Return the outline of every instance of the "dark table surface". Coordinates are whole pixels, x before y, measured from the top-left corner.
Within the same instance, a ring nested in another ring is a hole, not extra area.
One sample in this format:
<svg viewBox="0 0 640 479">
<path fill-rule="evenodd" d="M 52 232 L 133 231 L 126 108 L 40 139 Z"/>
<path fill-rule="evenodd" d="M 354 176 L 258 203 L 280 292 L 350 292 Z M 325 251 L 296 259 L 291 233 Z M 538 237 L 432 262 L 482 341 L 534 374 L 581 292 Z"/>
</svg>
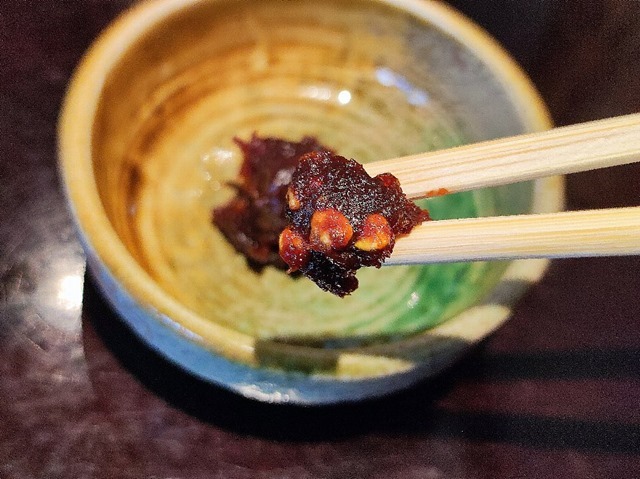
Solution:
<svg viewBox="0 0 640 479">
<path fill-rule="evenodd" d="M 107 22 L 131 2 L 122 0 L 4 0 L 0 6 L 0 472 L 1 478 L 406 478 L 543 478 L 640 477 L 640 257 L 556 260 L 545 278 L 521 300 L 513 318 L 471 355 L 437 379 L 381 400 L 326 408 L 275 406 L 249 401 L 189 377 L 141 344 L 108 308 L 84 274 L 84 259 L 65 206 L 56 173 L 56 119 L 65 86 L 83 51 Z M 520 3 L 513 0 L 456 0 L 454 5 L 481 23 L 505 45 L 530 74 L 560 125 L 640 111 L 640 0 L 538 0 Z M 571 176 L 567 182 L 570 209 L 640 205 L 640 164 Z"/>
</svg>

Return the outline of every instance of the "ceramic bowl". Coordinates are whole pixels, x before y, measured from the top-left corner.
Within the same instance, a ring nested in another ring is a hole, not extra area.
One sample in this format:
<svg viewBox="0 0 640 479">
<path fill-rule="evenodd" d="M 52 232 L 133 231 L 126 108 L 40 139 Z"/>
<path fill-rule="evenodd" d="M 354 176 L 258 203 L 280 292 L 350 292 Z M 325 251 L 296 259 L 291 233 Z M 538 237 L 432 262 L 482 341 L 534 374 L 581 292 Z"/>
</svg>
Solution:
<svg viewBox="0 0 640 479">
<path fill-rule="evenodd" d="M 137 334 L 162 354 L 195 375 L 254 399 L 320 405 L 388 394 L 437 373 L 506 320 L 516 299 L 545 272 L 546 260 L 444 264 L 359 271 L 360 289 L 344 300 L 319 290 L 313 283 L 270 269 L 255 274 L 224 240 L 211 223 L 212 208 L 230 199 L 241 159 L 234 137 L 246 140 L 254 133 L 294 140 L 310 134 L 344 156 L 367 162 L 551 127 L 545 107 L 525 75 L 489 36 L 455 11 L 439 3 L 414 0 L 319 0 L 283 1 L 162 0 L 137 4 L 110 26 L 95 42 L 77 69 L 66 96 L 59 127 L 60 172 L 86 253 L 89 269 L 107 300 Z M 460 217 L 554 211 L 562 208 L 562 179 L 555 178 L 427 200 L 425 205 L 436 219 Z"/>
</svg>

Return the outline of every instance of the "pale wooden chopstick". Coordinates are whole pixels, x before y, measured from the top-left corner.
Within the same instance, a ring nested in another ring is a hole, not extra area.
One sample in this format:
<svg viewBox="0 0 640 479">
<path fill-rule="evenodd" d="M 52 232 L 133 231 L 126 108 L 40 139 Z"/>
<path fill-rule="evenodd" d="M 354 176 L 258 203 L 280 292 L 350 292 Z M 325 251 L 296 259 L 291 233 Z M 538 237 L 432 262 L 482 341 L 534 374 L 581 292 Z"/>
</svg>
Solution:
<svg viewBox="0 0 640 479">
<path fill-rule="evenodd" d="M 365 164 L 365 168 L 372 176 L 389 171 L 398 178 L 406 195 L 413 199 L 507 184 L 548 176 L 573 173 L 635 162 L 640 160 L 640 113 L 553 129 L 547 131 L 495 140 L 439 151 Z"/>
<path fill-rule="evenodd" d="M 388 171 L 399 179 L 405 194 L 413 199 L 507 184 L 549 176 L 590 170 L 640 161 L 640 113 L 554 129 L 549 131 L 496 140 L 430 153 L 366 164 L 365 168 L 372 175 Z M 409 235 L 398 240 L 392 255 L 385 264 L 415 264 L 441 262 L 531 258 L 549 258 L 626 255 L 640 254 L 640 206 L 624 208 L 542 214 L 433 221 L 418 226 Z"/>
<path fill-rule="evenodd" d="M 484 260 L 537 258 L 552 258 L 629 255 L 640 254 L 640 206 L 633 207 L 540 214 L 433 221 L 417 226 L 408 236 L 398 239 L 391 257 L 384 264 L 391 265 Z"/>
</svg>

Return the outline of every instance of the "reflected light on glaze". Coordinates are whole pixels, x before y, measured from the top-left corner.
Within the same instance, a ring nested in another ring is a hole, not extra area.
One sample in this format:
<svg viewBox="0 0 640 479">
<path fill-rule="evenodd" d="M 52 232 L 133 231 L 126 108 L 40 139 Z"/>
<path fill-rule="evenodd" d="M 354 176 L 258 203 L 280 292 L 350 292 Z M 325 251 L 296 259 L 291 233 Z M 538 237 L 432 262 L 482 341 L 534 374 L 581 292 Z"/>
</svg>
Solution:
<svg viewBox="0 0 640 479">
<path fill-rule="evenodd" d="M 417 106 L 425 106 L 431 101 L 428 93 L 415 87 L 403 76 L 386 67 L 381 67 L 376 70 L 376 78 L 382 86 L 394 87 L 403 92 L 406 96 L 408 103 Z"/>
<path fill-rule="evenodd" d="M 303 97 L 323 101 L 327 101 L 331 99 L 332 95 L 332 91 L 329 87 L 309 86 L 301 88 L 300 95 Z"/>
<path fill-rule="evenodd" d="M 237 385 L 237 388 L 244 396 L 270 403 L 281 403 L 296 402 L 299 398 L 295 390 L 287 390 L 281 391 L 277 390 L 277 385 L 269 383 L 256 384 L 252 384 L 241 384 Z"/>
<path fill-rule="evenodd" d="M 216 191 L 223 187 L 223 183 L 219 181 L 214 180 L 215 175 L 212 173 L 219 165 L 232 164 L 233 158 L 233 152 L 227 149 L 215 147 L 200 157 L 200 163 L 201 175 L 203 179 L 207 184 L 207 188 L 211 189 L 212 191 Z"/>
<path fill-rule="evenodd" d="M 343 90 L 339 92 L 337 97 L 338 101 L 341 105 L 345 105 L 349 103 L 350 102 L 352 97 L 351 93 L 347 90 Z"/>
<path fill-rule="evenodd" d="M 330 101 L 335 102 L 341 105 L 346 105 L 350 103 L 352 99 L 352 95 L 350 91 L 345 89 L 336 93 L 331 87 L 323 86 L 317 86 L 306 86 L 301 88 L 299 93 L 301 97 L 321 101 Z"/>
<path fill-rule="evenodd" d="M 416 291 L 412 292 L 408 301 L 407 302 L 407 307 L 410 308 L 414 308 L 419 302 L 421 297 Z"/>
</svg>

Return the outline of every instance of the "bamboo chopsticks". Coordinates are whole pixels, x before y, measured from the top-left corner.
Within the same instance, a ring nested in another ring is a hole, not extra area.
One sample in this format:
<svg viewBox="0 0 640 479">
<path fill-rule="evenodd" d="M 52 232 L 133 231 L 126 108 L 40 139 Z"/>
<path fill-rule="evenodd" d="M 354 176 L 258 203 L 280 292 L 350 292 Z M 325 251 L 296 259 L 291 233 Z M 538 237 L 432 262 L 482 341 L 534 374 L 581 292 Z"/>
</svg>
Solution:
<svg viewBox="0 0 640 479">
<path fill-rule="evenodd" d="M 548 131 L 501 139 L 440 151 L 366 164 L 365 169 L 372 175 L 391 171 L 399 180 L 406 195 L 413 199 L 507 184 L 548 176 L 573 173 L 640 161 L 640 114 L 635 114 L 553 129 Z M 385 264 L 407 264 L 435 262 L 546 257 L 571 257 L 640 254 L 640 207 L 634 207 L 586 211 L 435 221 L 425 223 L 415 228 L 410 235 L 399 239 L 392 255 Z"/>
<path fill-rule="evenodd" d="M 552 258 L 625 255 L 640 254 L 640 207 L 565 212 L 534 215 L 525 215 L 434 221 L 417 226 L 409 235 L 398 240 L 391 257 L 384 263 L 389 265 L 463 261 L 534 258 Z"/>
<path fill-rule="evenodd" d="M 451 193 L 507 184 L 548 176 L 573 173 L 640 161 L 640 113 L 553 129 L 546 131 L 489 141 L 438 151 L 364 164 L 368 173 L 373 176 L 385 172 L 390 172 L 398 178 L 406 195 L 413 199 L 431 196 L 445 192 Z"/>
</svg>

